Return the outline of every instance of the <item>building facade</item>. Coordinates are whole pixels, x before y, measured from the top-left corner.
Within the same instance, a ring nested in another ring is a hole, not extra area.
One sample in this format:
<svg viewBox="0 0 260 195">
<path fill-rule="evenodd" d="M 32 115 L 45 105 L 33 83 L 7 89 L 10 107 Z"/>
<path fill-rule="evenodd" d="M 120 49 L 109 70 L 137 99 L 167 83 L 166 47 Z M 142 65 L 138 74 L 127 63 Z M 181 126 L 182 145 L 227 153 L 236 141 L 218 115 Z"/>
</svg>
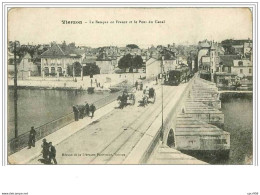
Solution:
<svg viewBox="0 0 260 195">
<path fill-rule="evenodd" d="M 58 44 L 54 43 L 50 48 L 41 55 L 41 73 L 43 77 L 46 76 L 68 76 L 68 66 L 72 66 L 75 62 L 82 64 L 82 56 L 78 54 L 74 51 L 69 49 L 70 48 L 62 50 L 60 46 Z"/>
</svg>

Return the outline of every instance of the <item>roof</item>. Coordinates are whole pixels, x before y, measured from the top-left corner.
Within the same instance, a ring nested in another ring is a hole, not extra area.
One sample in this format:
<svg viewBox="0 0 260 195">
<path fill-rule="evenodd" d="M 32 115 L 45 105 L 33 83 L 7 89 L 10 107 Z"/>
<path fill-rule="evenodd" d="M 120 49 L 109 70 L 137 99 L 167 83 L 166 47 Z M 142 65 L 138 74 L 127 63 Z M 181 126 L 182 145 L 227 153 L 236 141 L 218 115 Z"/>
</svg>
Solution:
<svg viewBox="0 0 260 195">
<path fill-rule="evenodd" d="M 102 53 L 98 56 L 96 61 L 110 61 L 113 60 L 109 57 L 108 57 L 107 53 L 104 52 Z"/>
<path fill-rule="evenodd" d="M 202 48 L 207 48 L 211 47 L 209 42 L 201 42 L 200 45 Z"/>
<path fill-rule="evenodd" d="M 222 63 L 224 64 L 222 65 L 229 66 L 234 66 L 233 61 L 234 60 L 242 59 L 239 57 L 241 56 L 235 55 L 220 55 L 219 58 L 220 59 L 219 62 Z"/>
<path fill-rule="evenodd" d="M 219 76 L 234 76 L 237 74 L 235 73 L 220 72 L 216 72 L 215 74 Z"/>
<path fill-rule="evenodd" d="M 76 50 L 69 47 L 67 47 L 63 49 L 61 49 L 61 48 L 58 44 L 54 43 L 53 44 L 47 51 L 46 51 L 41 54 L 42 59 L 44 57 L 54 58 L 61 57 L 74 57 L 78 58 L 82 56 L 76 52 L 78 51 L 76 51 Z"/>
<path fill-rule="evenodd" d="M 236 48 L 243 48 L 245 46 L 241 45 L 234 45 L 231 47 Z"/>
<path fill-rule="evenodd" d="M 97 59 L 96 57 L 88 57 L 90 58 L 85 58 L 82 60 L 82 64 L 86 64 L 95 63 Z"/>
</svg>

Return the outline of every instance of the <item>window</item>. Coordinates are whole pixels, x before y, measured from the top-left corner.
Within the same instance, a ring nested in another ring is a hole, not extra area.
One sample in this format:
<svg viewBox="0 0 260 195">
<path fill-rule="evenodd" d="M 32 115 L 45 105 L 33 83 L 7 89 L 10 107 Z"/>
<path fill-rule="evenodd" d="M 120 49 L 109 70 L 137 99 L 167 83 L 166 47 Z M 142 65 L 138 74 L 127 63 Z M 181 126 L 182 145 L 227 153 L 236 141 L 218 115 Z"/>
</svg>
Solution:
<svg viewBox="0 0 260 195">
<path fill-rule="evenodd" d="M 62 69 L 63 68 L 59 67 L 57 68 L 57 72 L 62 73 Z"/>
<path fill-rule="evenodd" d="M 240 73 L 243 73 L 243 69 L 240 69 Z"/>
<path fill-rule="evenodd" d="M 49 73 L 49 69 L 50 68 L 46 67 L 44 69 L 45 74 L 48 75 Z"/>
<path fill-rule="evenodd" d="M 243 66 L 243 61 L 239 61 L 238 64 L 239 66 Z"/>
<path fill-rule="evenodd" d="M 250 67 L 249 69 L 249 73 L 252 73 L 252 71 Z"/>
</svg>

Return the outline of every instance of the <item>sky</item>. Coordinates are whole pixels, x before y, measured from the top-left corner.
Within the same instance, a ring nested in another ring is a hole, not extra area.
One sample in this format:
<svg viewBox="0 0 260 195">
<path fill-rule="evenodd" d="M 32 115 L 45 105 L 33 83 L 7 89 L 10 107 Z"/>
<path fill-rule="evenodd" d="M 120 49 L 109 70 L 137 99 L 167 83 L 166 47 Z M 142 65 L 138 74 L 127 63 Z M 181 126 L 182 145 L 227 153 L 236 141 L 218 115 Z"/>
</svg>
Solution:
<svg viewBox="0 0 260 195">
<path fill-rule="evenodd" d="M 179 44 L 196 44 L 200 41 L 206 39 L 220 42 L 225 39 L 243 39 L 252 38 L 252 15 L 250 10 L 246 8 L 15 8 L 8 11 L 8 40 L 17 40 L 24 44 L 30 43 L 37 44 L 49 43 L 53 41 L 60 43 L 65 40 L 67 43 L 74 42 L 78 45 L 82 45 L 94 47 L 113 45 L 120 46 L 124 46 L 127 44 L 136 44 L 142 47 L 147 47 L 153 45 L 165 45 L 174 43 Z M 63 24 L 61 20 L 74 21 L 81 21 L 83 24 Z M 98 24 L 96 21 L 103 22 Z M 160 21 L 163 23 L 154 23 Z"/>
</svg>

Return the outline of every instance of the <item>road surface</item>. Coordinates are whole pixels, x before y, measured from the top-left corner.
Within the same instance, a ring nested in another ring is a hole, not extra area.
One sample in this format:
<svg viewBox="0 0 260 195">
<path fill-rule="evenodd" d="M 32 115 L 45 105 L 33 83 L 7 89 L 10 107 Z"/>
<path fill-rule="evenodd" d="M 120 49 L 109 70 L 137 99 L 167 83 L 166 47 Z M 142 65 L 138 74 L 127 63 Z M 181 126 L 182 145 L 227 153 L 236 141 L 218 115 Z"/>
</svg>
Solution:
<svg viewBox="0 0 260 195">
<path fill-rule="evenodd" d="M 56 157 L 58 164 L 121 164 L 129 154 L 151 125 L 161 112 L 162 108 L 162 101 L 161 86 L 155 86 L 156 94 L 156 102 L 145 107 L 139 106 L 138 102 L 133 106 L 128 106 L 123 109 L 116 109 L 104 116 L 99 120 L 92 123 L 76 133 L 56 146 L 57 153 Z M 186 84 L 181 84 L 178 86 L 163 86 L 163 98 L 164 106 L 166 106 L 168 102 L 175 101 L 175 95 L 183 90 Z M 30 162 L 30 164 L 41 164 L 39 158 Z M 137 92 L 137 101 L 141 98 L 142 92 Z"/>
</svg>

